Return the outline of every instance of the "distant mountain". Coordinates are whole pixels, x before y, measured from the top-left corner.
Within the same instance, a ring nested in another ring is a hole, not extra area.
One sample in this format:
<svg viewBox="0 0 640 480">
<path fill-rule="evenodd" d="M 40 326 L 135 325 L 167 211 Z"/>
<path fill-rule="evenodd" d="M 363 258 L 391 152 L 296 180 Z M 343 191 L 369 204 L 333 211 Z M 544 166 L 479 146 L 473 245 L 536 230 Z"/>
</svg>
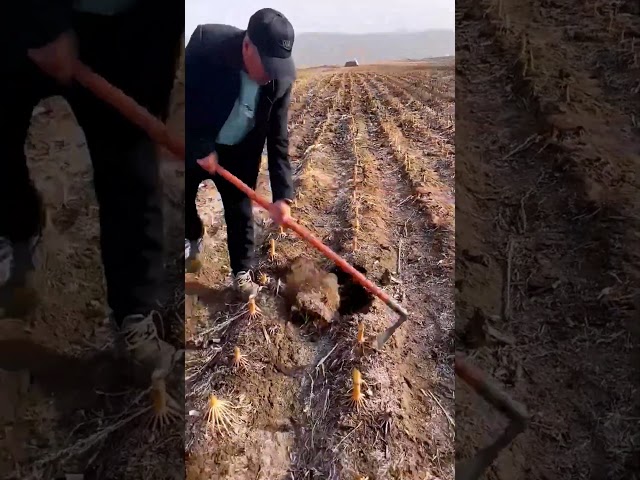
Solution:
<svg viewBox="0 0 640 480">
<path fill-rule="evenodd" d="M 425 58 L 450 56 L 455 54 L 455 32 L 451 30 L 430 30 L 421 32 L 401 32 L 354 34 L 330 33 L 300 33 L 296 35 L 294 50 L 294 57 L 299 68 L 326 65 L 342 65 L 348 60 L 355 58 L 362 64 L 396 60 Z"/>
</svg>

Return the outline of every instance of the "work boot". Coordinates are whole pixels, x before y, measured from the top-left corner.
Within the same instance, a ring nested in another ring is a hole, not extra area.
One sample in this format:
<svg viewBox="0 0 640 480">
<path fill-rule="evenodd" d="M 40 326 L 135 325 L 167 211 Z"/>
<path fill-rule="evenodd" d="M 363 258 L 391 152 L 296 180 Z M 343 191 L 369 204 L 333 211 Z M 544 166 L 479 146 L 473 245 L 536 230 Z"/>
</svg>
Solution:
<svg viewBox="0 0 640 480">
<path fill-rule="evenodd" d="M 122 324 L 116 331 L 116 347 L 119 353 L 127 356 L 134 366 L 134 377 L 149 380 L 154 372 L 161 372 L 164 376 L 170 372 L 177 358 L 178 354 L 173 346 L 159 338 L 158 332 L 153 317 L 159 317 L 158 312 L 152 312 L 146 316 L 138 314 L 128 316 L 124 318 Z"/>
<path fill-rule="evenodd" d="M 33 310 L 37 301 L 37 291 L 31 280 L 35 269 L 34 260 L 34 253 L 41 236 L 39 232 L 26 241 L 14 243 L 5 238 L 0 238 L 0 317 L 23 317 Z"/>
<path fill-rule="evenodd" d="M 185 239 L 185 270 L 189 273 L 197 273 L 201 269 L 202 265 L 199 256 L 203 250 L 203 240 L 204 239 L 200 238 L 196 240 L 191 240 Z"/>
<path fill-rule="evenodd" d="M 234 286 L 237 293 L 243 301 L 248 301 L 248 300 L 257 296 L 259 290 L 259 286 L 253 281 L 252 276 L 250 271 L 241 271 L 235 275 L 234 282 Z"/>
</svg>

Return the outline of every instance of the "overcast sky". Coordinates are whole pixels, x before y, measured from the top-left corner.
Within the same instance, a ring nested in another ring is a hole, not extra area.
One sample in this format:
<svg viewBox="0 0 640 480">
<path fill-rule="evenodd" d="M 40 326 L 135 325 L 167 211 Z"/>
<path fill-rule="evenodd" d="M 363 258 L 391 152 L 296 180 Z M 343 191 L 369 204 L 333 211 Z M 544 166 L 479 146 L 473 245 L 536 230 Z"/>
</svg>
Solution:
<svg viewBox="0 0 640 480">
<path fill-rule="evenodd" d="M 267 2 L 252 0 L 185 0 L 185 32 L 187 41 L 198 24 L 205 23 L 221 23 L 246 28 L 249 18 L 255 11 L 265 7 L 270 7 L 280 11 L 291 21 L 296 32 L 324 32 L 361 33 L 426 30 L 431 29 L 454 29 L 455 0 L 321 0 L 317 2 L 306 0 L 273 0 Z"/>
</svg>

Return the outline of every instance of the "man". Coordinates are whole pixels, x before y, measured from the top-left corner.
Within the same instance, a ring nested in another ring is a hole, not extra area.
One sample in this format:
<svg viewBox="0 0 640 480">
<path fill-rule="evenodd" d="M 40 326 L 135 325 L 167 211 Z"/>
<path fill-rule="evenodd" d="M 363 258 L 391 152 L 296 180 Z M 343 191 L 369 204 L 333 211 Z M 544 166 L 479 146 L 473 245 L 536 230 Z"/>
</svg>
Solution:
<svg viewBox="0 0 640 480">
<path fill-rule="evenodd" d="M 266 139 L 273 206 L 270 213 L 275 223 L 281 224 L 289 218 L 293 189 L 288 152 L 288 112 L 292 86 L 297 72 L 291 55 L 294 39 L 294 29 L 282 13 L 267 7 L 253 14 L 246 30 L 226 25 L 212 24 L 197 26 L 186 48 L 185 59 L 186 89 L 186 115 L 185 120 L 187 159 L 185 202 L 185 258 L 188 264 L 198 264 L 197 258 L 202 249 L 203 225 L 196 208 L 196 198 L 199 186 L 205 179 L 213 179 L 221 196 L 227 228 L 228 248 L 235 287 L 242 298 L 248 299 L 257 293 L 257 286 L 252 277 L 255 244 L 251 200 L 215 172 L 217 162 L 255 190 Z"/>
<path fill-rule="evenodd" d="M 69 103 L 85 135 L 93 166 L 95 190 L 100 209 L 101 245 L 109 304 L 116 329 L 117 344 L 131 356 L 137 373 L 170 368 L 176 349 L 159 339 L 154 319 L 163 276 L 163 233 L 162 202 L 156 149 L 145 133 L 72 80 L 76 57 L 159 117 L 166 116 L 181 44 L 184 6 L 183 1 L 163 2 L 161 9 L 153 0 L 25 0 L 14 4 L 11 17 L 3 22 L 3 44 L 7 50 L 0 80 L 0 158 L 0 316 L 22 316 L 33 303 L 31 296 L 23 296 L 30 288 L 29 278 L 34 269 L 33 253 L 40 236 L 45 215 L 43 203 L 30 178 L 24 148 L 33 109 L 42 98 L 62 94 Z"/>
</svg>

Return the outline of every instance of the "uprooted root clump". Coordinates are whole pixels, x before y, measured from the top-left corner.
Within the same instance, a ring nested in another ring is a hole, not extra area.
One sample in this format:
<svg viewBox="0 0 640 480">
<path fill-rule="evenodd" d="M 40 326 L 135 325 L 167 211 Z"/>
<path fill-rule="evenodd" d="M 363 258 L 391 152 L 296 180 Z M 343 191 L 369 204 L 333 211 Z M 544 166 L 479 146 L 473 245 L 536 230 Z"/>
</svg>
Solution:
<svg viewBox="0 0 640 480">
<path fill-rule="evenodd" d="M 294 261 L 289 272 L 286 277 L 286 298 L 296 316 L 307 321 L 317 322 L 322 326 L 327 326 L 336 319 L 340 301 L 339 287 L 336 275 L 322 271 L 309 259 L 302 257 Z"/>
</svg>

